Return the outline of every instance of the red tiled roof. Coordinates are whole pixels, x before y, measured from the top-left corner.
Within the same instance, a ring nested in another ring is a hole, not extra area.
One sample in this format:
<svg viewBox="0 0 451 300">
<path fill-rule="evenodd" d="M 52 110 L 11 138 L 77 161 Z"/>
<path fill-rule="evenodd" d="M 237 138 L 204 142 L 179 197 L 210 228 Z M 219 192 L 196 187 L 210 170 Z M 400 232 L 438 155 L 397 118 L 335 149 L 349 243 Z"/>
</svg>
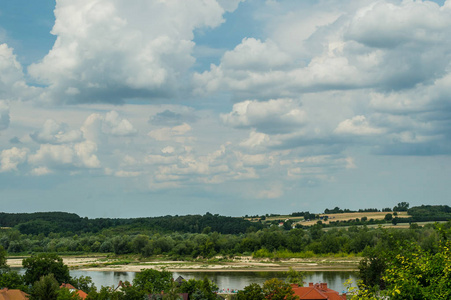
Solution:
<svg viewBox="0 0 451 300">
<path fill-rule="evenodd" d="M 81 290 L 78 290 L 77 293 L 80 297 L 82 299 L 87 299 L 85 298 L 89 295 L 88 294 Z"/>
<path fill-rule="evenodd" d="M 84 292 L 84 291 L 76 289 L 73 285 L 64 283 L 62 283 L 60 287 L 61 288 L 65 288 L 69 289 L 69 291 L 75 290 L 78 295 L 79 295 L 81 299 L 85 299 L 87 297 L 87 293 Z"/>
<path fill-rule="evenodd" d="M 72 289 L 76 289 L 74 286 L 68 283 L 62 283 L 60 287 L 61 288 L 66 288 L 70 290 Z"/>
<path fill-rule="evenodd" d="M 293 290 L 295 295 L 299 296 L 299 300 L 346 300 L 346 295 L 339 295 L 339 293 L 331 289 L 327 288 L 327 284 L 316 284 L 310 283 L 308 287 L 301 287 L 293 286 Z"/>
<path fill-rule="evenodd" d="M 0 300 L 27 300 L 28 298 L 28 294 L 24 293 L 23 291 L 16 289 L 11 289 L 5 288 L 0 290 Z"/>
<path fill-rule="evenodd" d="M 329 298 L 321 292 L 313 288 L 307 287 L 300 287 L 294 289 L 295 295 L 299 296 L 299 299 L 305 299 L 314 300 L 319 299 L 326 300 Z"/>
</svg>

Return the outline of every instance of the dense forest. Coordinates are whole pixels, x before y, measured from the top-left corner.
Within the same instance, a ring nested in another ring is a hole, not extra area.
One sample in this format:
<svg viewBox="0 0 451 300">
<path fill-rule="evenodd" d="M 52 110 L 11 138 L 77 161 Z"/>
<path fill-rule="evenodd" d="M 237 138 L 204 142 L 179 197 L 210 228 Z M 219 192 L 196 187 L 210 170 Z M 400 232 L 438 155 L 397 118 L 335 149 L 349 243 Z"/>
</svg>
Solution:
<svg viewBox="0 0 451 300">
<path fill-rule="evenodd" d="M 237 234 L 246 232 L 249 227 L 263 228 L 261 224 L 253 224 L 241 218 L 234 218 L 207 213 L 203 215 L 171 216 L 148 218 L 115 219 L 105 218 L 100 218 L 94 219 L 82 218 L 75 214 L 62 212 L 40 212 L 36 213 L 19 213 L 15 214 L 7 213 L 0 213 L 0 227 L 15 227 L 22 233 L 36 235 L 40 234 L 59 233 L 69 232 L 77 234 L 84 233 L 96 233 L 104 229 L 125 228 L 128 230 L 138 230 L 143 229 L 161 232 L 182 232 L 199 233 L 208 227 L 213 231 L 228 234 Z"/>
<path fill-rule="evenodd" d="M 305 255 L 326 254 L 331 253 L 359 254 L 367 248 L 374 248 L 379 244 L 386 229 L 366 226 L 376 222 L 362 218 L 334 224 L 348 226 L 328 228 L 320 221 L 311 226 L 293 226 L 290 221 L 286 221 L 283 226 L 278 225 L 280 220 L 266 221 L 259 220 L 252 222 L 243 218 L 227 217 L 208 213 L 204 215 L 170 216 L 128 219 L 94 219 L 82 218 L 75 214 L 59 212 L 19 214 L 0 213 L 0 245 L 11 254 L 27 254 L 43 252 L 72 253 L 95 253 L 138 254 L 146 257 L 163 254 L 179 260 L 184 257 L 211 257 L 215 255 L 231 256 L 244 254 L 270 258 L 294 255 L 299 252 Z M 395 216 L 397 209 L 406 209 L 412 217 L 406 218 L 395 218 L 402 222 L 410 222 L 410 229 L 391 229 L 392 235 L 401 240 L 414 241 L 424 249 L 433 250 L 437 246 L 438 236 L 432 223 L 421 227 L 412 221 L 418 219 L 435 220 L 451 220 L 451 210 L 450 206 L 421 206 L 408 209 L 407 203 L 402 202 L 393 208 Z M 394 222 L 390 217 L 377 222 Z M 297 213 L 296 215 L 319 216 L 308 213 Z M 336 208 L 328 211 L 340 211 Z"/>
</svg>

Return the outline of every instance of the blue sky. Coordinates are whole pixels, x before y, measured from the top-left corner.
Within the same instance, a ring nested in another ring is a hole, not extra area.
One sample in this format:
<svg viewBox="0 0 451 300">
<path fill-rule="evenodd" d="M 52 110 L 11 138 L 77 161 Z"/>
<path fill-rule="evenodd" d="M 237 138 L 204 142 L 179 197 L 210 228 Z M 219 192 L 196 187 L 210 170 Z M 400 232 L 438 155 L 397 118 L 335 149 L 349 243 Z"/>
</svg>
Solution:
<svg viewBox="0 0 451 300">
<path fill-rule="evenodd" d="M 451 155 L 451 1 L 359 1 L 193 0 L 149 1 L 102 0 L 8 1 L 0 3 L 0 185 L 2 210 L 8 212 L 67 211 L 90 217 L 132 217 L 202 213 L 208 212 L 234 216 L 302 211 L 318 212 L 337 206 L 350 209 L 392 207 L 403 200 L 413 205 L 430 204 L 449 204 Z"/>
</svg>

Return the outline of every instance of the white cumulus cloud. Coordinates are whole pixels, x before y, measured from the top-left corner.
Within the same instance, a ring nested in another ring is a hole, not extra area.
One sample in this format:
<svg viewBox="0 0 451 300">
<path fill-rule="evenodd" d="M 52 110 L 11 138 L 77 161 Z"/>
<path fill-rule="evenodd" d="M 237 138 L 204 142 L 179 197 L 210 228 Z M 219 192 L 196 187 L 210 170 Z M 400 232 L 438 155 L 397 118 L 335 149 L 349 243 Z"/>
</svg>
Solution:
<svg viewBox="0 0 451 300">
<path fill-rule="evenodd" d="M 61 144 L 81 141 L 83 137 L 81 130 L 70 130 L 68 125 L 64 123 L 59 123 L 51 119 L 47 119 L 44 123 L 41 129 L 31 134 L 30 135 L 32 139 L 39 143 Z"/>
<path fill-rule="evenodd" d="M 382 128 L 372 127 L 367 120 L 365 116 L 360 115 L 352 118 L 353 119 L 348 119 L 341 122 L 335 130 L 335 132 L 339 134 L 362 135 L 379 135 L 384 133 L 386 131 Z"/>
<path fill-rule="evenodd" d="M 42 144 L 36 153 L 29 155 L 28 161 L 33 165 L 49 168 L 71 168 L 75 167 L 80 168 L 96 168 L 100 167 L 100 163 L 95 153 L 97 151 L 97 147 L 95 143 L 91 141 L 87 141 L 71 145 L 60 145 Z"/>
<path fill-rule="evenodd" d="M 172 127 L 166 127 L 158 129 L 153 130 L 148 133 L 148 137 L 149 136 L 158 141 L 174 141 L 178 143 L 184 143 L 193 139 L 191 136 L 186 136 L 186 134 L 192 130 L 191 126 L 189 124 L 185 123 L 183 124 L 178 126 Z"/>
<path fill-rule="evenodd" d="M 144 97 L 165 97 L 173 93 L 174 88 L 180 85 L 184 75 L 193 64 L 195 60 L 191 54 L 194 46 L 193 32 L 196 28 L 215 27 L 222 23 L 225 9 L 214 0 L 171 1 L 145 0 L 130 1 L 122 0 L 61 0 L 56 2 L 55 15 L 56 21 L 51 33 L 57 36 L 54 46 L 41 62 L 33 64 L 28 68 L 29 74 L 49 87 L 41 100 L 59 102 L 122 102 L 123 98 Z M 234 9 L 226 5 L 226 9 Z"/>
<path fill-rule="evenodd" d="M 230 126 L 242 128 L 257 128 L 258 131 L 265 133 L 280 133 L 289 132 L 303 126 L 307 120 L 307 115 L 300 107 L 299 103 L 290 99 L 278 99 L 261 102 L 254 100 L 249 100 L 234 104 L 232 112 L 221 115 L 224 122 Z"/>
<path fill-rule="evenodd" d="M 17 166 L 22 163 L 26 161 L 29 150 L 29 149 L 25 148 L 21 148 L 13 147 L 14 148 L 2 150 L 1 154 L 0 155 L 0 164 L 1 162 L 0 168 L 0 172 L 17 171 Z"/>
</svg>

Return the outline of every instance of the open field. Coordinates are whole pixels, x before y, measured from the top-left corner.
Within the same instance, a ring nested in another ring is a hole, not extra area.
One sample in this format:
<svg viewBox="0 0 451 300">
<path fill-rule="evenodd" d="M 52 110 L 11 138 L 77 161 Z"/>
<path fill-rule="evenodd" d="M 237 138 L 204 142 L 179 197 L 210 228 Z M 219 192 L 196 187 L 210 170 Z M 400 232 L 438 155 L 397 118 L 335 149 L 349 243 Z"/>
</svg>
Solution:
<svg viewBox="0 0 451 300">
<path fill-rule="evenodd" d="M 329 224 L 329 221 L 347 221 L 353 219 L 367 217 L 368 220 L 372 219 L 376 220 L 380 220 L 384 219 L 385 215 L 389 213 L 393 214 L 393 212 L 353 212 L 349 213 L 329 214 L 319 214 L 320 217 L 328 216 L 328 221 L 320 220 L 325 224 Z M 281 215 L 279 216 L 271 216 L 266 218 L 263 222 L 271 222 L 277 220 L 285 221 L 286 220 L 290 220 L 297 224 L 308 226 L 316 224 L 320 219 L 310 220 L 304 220 L 304 217 L 294 217 L 287 215 Z M 398 212 L 397 218 L 405 218 L 410 217 L 406 212 Z M 260 220 L 260 218 L 244 218 L 250 221 L 256 222 Z"/>
<path fill-rule="evenodd" d="M 304 217 L 294 217 L 287 215 L 281 215 L 279 216 L 274 216 L 266 217 L 266 219 L 261 221 L 264 222 L 271 222 L 276 220 L 280 220 L 283 221 L 287 219 L 289 219 L 293 221 L 300 221 L 304 220 Z M 252 222 L 257 222 L 261 219 L 259 218 L 243 218 Z"/>
<path fill-rule="evenodd" d="M 227 260 L 184 261 L 179 261 L 157 260 L 147 261 L 129 260 L 108 258 L 105 256 L 95 256 L 91 257 L 63 257 L 64 263 L 73 269 L 79 269 L 93 271 L 108 271 L 137 272 L 143 269 L 155 269 L 159 270 L 164 269 L 174 272 L 220 272 L 270 271 L 288 271 L 290 267 L 299 271 L 356 271 L 358 263 L 361 259 L 360 257 L 320 257 L 300 259 L 296 258 L 274 261 L 267 259 L 254 259 L 249 256 L 242 256 Z M 12 267 L 22 267 L 22 261 L 23 257 L 19 258 L 9 258 L 6 262 Z"/>
<path fill-rule="evenodd" d="M 382 220 L 388 212 L 357 212 L 353 213 L 349 213 L 329 214 L 320 214 L 320 217 L 328 216 L 328 221 L 320 220 L 325 224 L 329 224 L 329 221 L 334 221 L 332 222 L 341 221 L 345 221 L 358 218 L 367 217 L 368 220 L 372 219 L 377 220 Z M 306 226 L 310 226 L 315 224 L 319 221 L 316 218 L 316 220 L 305 221 L 301 221 L 298 223 Z M 406 218 L 410 216 L 406 212 L 398 212 L 398 218 Z"/>
</svg>

